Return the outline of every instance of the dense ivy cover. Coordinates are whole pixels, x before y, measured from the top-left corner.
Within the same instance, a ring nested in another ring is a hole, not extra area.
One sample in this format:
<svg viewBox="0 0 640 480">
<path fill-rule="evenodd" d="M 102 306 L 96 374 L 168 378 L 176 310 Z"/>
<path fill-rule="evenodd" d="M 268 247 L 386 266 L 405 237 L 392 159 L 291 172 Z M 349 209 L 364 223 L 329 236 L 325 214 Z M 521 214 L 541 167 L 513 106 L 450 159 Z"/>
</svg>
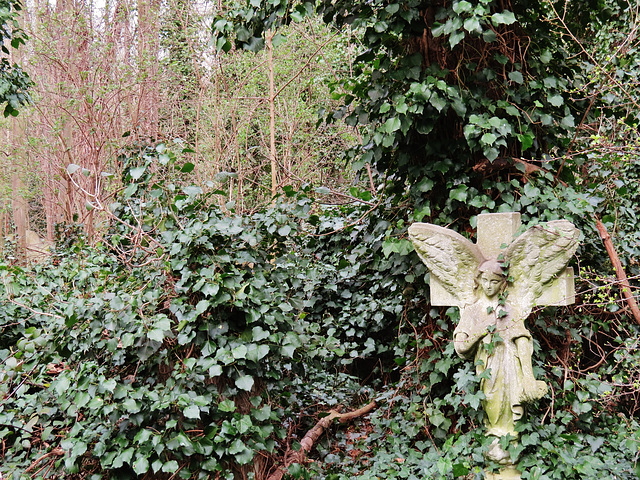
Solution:
<svg viewBox="0 0 640 480">
<path fill-rule="evenodd" d="M 91 249 L 80 239 L 61 247 L 51 261 L 28 269 L 2 264 L 2 294 L 0 440 L 3 446 L 2 475 L 15 479 L 76 474 L 78 478 L 132 478 L 143 475 L 207 478 L 262 478 L 288 446 L 312 426 L 318 413 L 338 405 L 357 406 L 374 399 L 381 405 L 360 428 L 335 432 L 336 439 L 317 446 L 322 461 L 303 469 L 298 463 L 289 468 L 293 477 L 346 478 L 357 474 L 369 478 L 452 478 L 480 472 L 486 442 L 481 433 L 481 394 L 473 367 L 456 358 L 449 339 L 457 310 L 429 308 L 426 298 L 427 273 L 407 244 L 392 239 L 393 223 L 373 213 L 358 223 L 368 206 L 321 207 L 313 201 L 310 188 L 298 193 L 290 189 L 277 205 L 244 217 L 212 206 L 202 188 L 187 182 L 191 168 L 162 144 L 123 155 L 125 188 L 111 207 L 115 218 L 104 242 Z M 537 351 L 537 367 L 552 386 L 553 398 L 545 400 L 521 428 L 522 465 L 529 472 L 525 478 L 634 478 L 639 438 L 635 401 L 626 397 L 638 371 L 638 344 L 622 326 L 604 322 L 601 328 L 618 336 L 610 341 L 617 362 L 584 376 L 562 364 L 564 347 L 587 348 L 599 321 L 579 315 L 557 319 L 548 311 L 536 317 L 532 330 L 553 348 Z M 351 191 L 369 201 L 370 193 Z"/>
<path fill-rule="evenodd" d="M 6 450 L 0 472 L 15 477 L 35 472 L 78 472 L 83 478 L 92 473 L 108 472 L 120 479 L 150 472 L 178 473 L 185 478 L 197 473 L 222 472 L 225 479 L 262 455 L 275 453 L 287 436 L 287 427 L 304 409 L 350 402 L 355 395 L 369 396 L 342 366 L 386 351 L 404 301 L 393 275 L 359 276 L 363 264 L 374 264 L 383 271 L 392 268 L 399 259 L 368 255 L 370 247 L 364 241 L 348 256 L 339 255 L 340 248 L 322 246 L 335 238 L 313 236 L 334 228 L 343 219 L 309 214 L 314 203 L 303 193 L 288 191 L 289 201 L 250 216 L 240 217 L 211 206 L 201 188 L 179 180 L 194 168 L 191 163 L 175 166 L 176 156 L 160 145 L 124 156 L 126 188 L 111 207 L 117 221 L 102 243 L 91 249 L 80 239 L 60 250 L 51 262 L 28 270 L 3 264 L 3 326 L 0 339 L 1 376 L 0 437 Z M 353 241 L 369 233 L 362 226 L 351 231 Z"/>
<path fill-rule="evenodd" d="M 482 433 L 481 394 L 473 367 L 455 357 L 450 339 L 458 314 L 455 308 L 433 308 L 428 303 L 428 274 L 405 237 L 408 223 L 422 220 L 449 226 L 472 238 L 478 212 L 521 211 L 525 225 L 564 217 L 574 222 L 584 234 L 576 265 L 580 298 L 577 306 L 536 311 L 528 325 L 535 339 L 535 369 L 552 387 L 520 426 L 520 465 L 525 479 L 630 479 L 638 477 L 640 381 L 638 332 L 622 303 L 593 221 L 598 216 L 613 234 L 625 268 L 632 277 L 639 275 L 637 120 L 631 106 L 636 99 L 613 78 L 632 78 L 638 64 L 632 47 L 603 69 L 601 63 L 629 15 L 619 3 L 570 2 L 567 15 L 554 17 L 555 2 L 438 1 L 297 3 L 274 0 L 235 5 L 213 23 L 221 51 L 235 44 L 260 49 L 263 32 L 316 11 L 339 26 L 350 24 L 362 37 L 357 75 L 334 84 L 335 97 L 344 99 L 344 107 L 328 115 L 363 127 L 364 143 L 350 154 L 354 168 L 373 165 L 379 189 L 352 187 L 353 204 L 320 206 L 311 187 L 298 192 L 286 187 L 277 203 L 246 216 L 235 215 L 232 204 L 215 208 L 213 185 L 194 186 L 188 177 L 194 166 L 159 144 L 123 154 L 123 188 L 111 206 L 110 231 L 96 248 L 64 238 L 52 262 L 27 268 L 3 263 L 0 344 L 0 473 L 10 478 L 171 478 L 267 478 L 324 413 L 334 407 L 356 408 L 375 399 L 379 408 L 348 426 L 334 429 L 315 446 L 312 463 L 288 467 L 292 478 L 479 479 L 487 445 Z M 560 18 L 570 30 L 580 27 L 600 43 L 587 55 L 565 39 Z M 586 135 L 575 127 L 589 124 L 597 115 L 601 128 Z"/>
</svg>

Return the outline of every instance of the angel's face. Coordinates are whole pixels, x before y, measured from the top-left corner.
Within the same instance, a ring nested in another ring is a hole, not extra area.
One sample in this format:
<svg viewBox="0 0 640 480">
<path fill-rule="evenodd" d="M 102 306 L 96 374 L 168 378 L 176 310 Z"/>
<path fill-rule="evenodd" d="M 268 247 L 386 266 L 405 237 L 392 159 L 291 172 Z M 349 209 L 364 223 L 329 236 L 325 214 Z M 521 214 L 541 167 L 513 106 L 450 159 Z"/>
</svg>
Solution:
<svg viewBox="0 0 640 480">
<path fill-rule="evenodd" d="M 490 272 L 482 272 L 479 278 L 479 283 L 482 289 L 487 297 L 491 298 L 498 294 L 502 289 L 505 283 L 505 278 L 497 274 Z"/>
</svg>

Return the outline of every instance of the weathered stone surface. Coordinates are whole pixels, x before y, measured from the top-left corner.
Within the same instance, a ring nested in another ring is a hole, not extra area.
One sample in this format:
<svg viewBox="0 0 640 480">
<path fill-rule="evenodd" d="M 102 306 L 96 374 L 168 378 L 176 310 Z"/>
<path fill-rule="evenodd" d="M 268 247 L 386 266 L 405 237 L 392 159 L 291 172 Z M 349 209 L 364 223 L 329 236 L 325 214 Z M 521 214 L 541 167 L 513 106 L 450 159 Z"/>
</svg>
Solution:
<svg viewBox="0 0 640 480">
<path fill-rule="evenodd" d="M 533 349 L 531 336 L 524 323 L 534 307 L 549 305 L 566 305 L 572 303 L 575 297 L 572 270 L 565 267 L 577 248 L 579 232 L 569 221 L 555 221 L 535 226 L 518 236 L 520 217 L 519 213 L 479 214 L 478 221 L 478 243 L 474 244 L 457 233 L 432 224 L 415 223 L 410 227 L 409 233 L 417 253 L 430 270 L 431 303 L 438 306 L 454 305 L 460 307 L 460 321 L 454 332 L 454 345 L 457 353 L 464 358 L 474 359 L 478 374 L 490 369 L 490 376 L 480 381 L 485 398 L 483 405 L 486 415 L 487 434 L 496 438 L 486 457 L 503 465 L 501 472 L 488 477 L 497 480 L 508 480 L 521 478 L 508 454 L 499 445 L 497 438 L 508 435 L 517 440 L 515 424 L 524 415 L 526 403 L 541 398 L 547 391 L 546 383 L 535 379 L 531 360 Z"/>
<path fill-rule="evenodd" d="M 485 472 L 485 480 L 520 480 L 521 478 L 520 472 L 513 466 L 508 466 L 503 468 L 500 472 L 496 473 Z"/>
<path fill-rule="evenodd" d="M 513 240 L 521 225 L 520 214 L 515 212 L 492 214 L 482 214 L 478 215 L 477 226 L 477 244 L 486 259 L 498 258 L 499 254 L 503 253 L 503 248 L 510 244 Z"/>
</svg>

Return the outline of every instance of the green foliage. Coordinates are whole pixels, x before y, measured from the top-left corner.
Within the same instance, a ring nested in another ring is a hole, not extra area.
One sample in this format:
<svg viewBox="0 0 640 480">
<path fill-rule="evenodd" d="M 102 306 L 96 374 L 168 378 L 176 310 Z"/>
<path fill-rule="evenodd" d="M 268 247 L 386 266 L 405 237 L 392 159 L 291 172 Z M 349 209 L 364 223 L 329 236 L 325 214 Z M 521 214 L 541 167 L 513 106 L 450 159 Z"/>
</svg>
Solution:
<svg viewBox="0 0 640 480">
<path fill-rule="evenodd" d="M 271 185 L 270 142 L 269 67 L 273 68 L 275 92 L 274 112 L 275 118 L 275 146 L 278 166 L 276 172 L 279 182 L 299 188 L 306 183 L 322 185 L 332 189 L 338 189 L 352 180 L 352 170 L 344 168 L 345 152 L 356 142 L 354 129 L 343 124 L 319 122 L 318 111 L 331 111 L 339 105 L 339 101 L 332 98 L 326 82 L 349 67 L 341 65 L 351 49 L 349 32 L 338 32 L 326 26 L 318 19 L 310 18 L 302 22 L 280 28 L 273 40 L 274 47 L 272 63 L 265 51 L 255 53 L 238 49 L 220 56 L 221 66 L 215 72 L 213 98 L 203 109 L 199 151 L 213 160 L 214 166 L 198 165 L 199 169 L 208 173 L 219 188 L 229 192 L 230 199 L 235 199 L 237 212 L 270 202 Z"/>
<path fill-rule="evenodd" d="M 513 11 L 501 9 L 496 2 L 445 2 L 441 8 L 428 2 L 411 1 L 398 3 L 378 2 L 342 2 L 338 8 L 332 2 L 318 2 L 317 11 L 326 22 L 341 26 L 348 24 L 359 33 L 363 46 L 357 57 L 353 76 L 339 80 L 334 87 L 335 94 L 346 105 L 328 116 L 333 120 L 343 118 L 350 125 L 367 126 L 360 153 L 354 150 L 354 165 L 358 168 L 368 163 L 395 176 L 401 186 L 433 177 L 431 173 L 435 167 L 442 173 L 451 173 L 459 167 L 500 158 L 540 155 L 554 148 L 563 148 L 562 139 L 569 138 L 575 125 L 574 115 L 581 107 L 567 97 L 566 92 L 571 88 L 569 72 L 578 68 L 578 62 L 571 59 L 553 34 L 542 27 L 546 10 L 544 4 L 532 5 L 528 2 L 513 2 Z M 310 4 L 297 3 L 281 4 L 269 2 L 234 7 L 214 24 L 214 31 L 220 48 L 226 49 L 231 40 L 248 49 L 259 49 L 264 30 L 298 19 L 300 15 L 310 13 Z M 521 46 L 529 32 L 537 32 L 536 41 L 527 44 L 525 57 Z"/>
<path fill-rule="evenodd" d="M 27 91 L 32 83 L 28 76 L 19 65 L 10 63 L 9 58 L 10 52 L 9 48 L 18 49 L 28 39 L 19 26 L 17 18 L 21 9 L 21 2 L 17 0 L 1 0 L 0 5 L 0 42 L 2 53 L 0 57 L 0 105 L 5 104 L 4 113 L 5 117 L 18 115 L 18 109 L 29 101 Z"/>
<path fill-rule="evenodd" d="M 602 217 L 615 235 L 626 266 L 637 276 L 636 184 L 637 160 L 635 117 L 636 93 L 618 80 L 635 76 L 635 45 L 625 42 L 623 23 L 635 24 L 618 2 L 441 2 L 318 2 L 316 11 L 329 23 L 353 28 L 362 43 L 352 77 L 339 79 L 332 85 L 334 97 L 345 104 L 326 117 L 362 127 L 362 145 L 350 155 L 355 170 L 370 164 L 384 176 L 384 203 L 368 220 L 370 227 L 386 221 L 383 254 L 390 259 L 410 255 L 412 248 L 406 237 L 406 225 L 417 220 L 450 226 L 470 236 L 478 212 L 520 211 L 525 225 L 561 218 L 572 220 L 585 235 L 578 256 L 595 274 L 597 286 L 610 284 L 607 258 L 595 229 L 593 216 Z M 615 416 L 616 402 L 636 396 L 632 376 L 619 384 L 622 392 L 610 393 L 616 369 L 596 368 L 616 355 L 636 357 L 624 339 L 638 334 L 621 327 L 616 291 L 608 288 L 605 304 L 611 313 L 595 312 L 587 297 L 580 316 L 548 309 L 532 317 L 534 335 L 547 342 L 536 367 L 552 384 L 552 399 L 543 399 L 522 428 L 518 451 L 524 478 L 637 478 L 637 420 Z M 403 371 L 400 384 L 389 384 L 390 406 L 377 412 L 358 433 L 348 432 L 336 442 L 344 448 L 337 454 L 327 445 L 323 466 L 315 468 L 318 477 L 413 478 L 480 478 L 485 439 L 478 435 L 477 390 L 456 389 L 455 373 L 424 365 L 424 357 L 441 366 L 454 362 L 440 343 L 453 328 L 453 322 L 434 309 L 429 311 L 421 283 L 429 279 L 411 272 L 399 285 L 414 298 L 404 310 L 395 352 Z M 219 47 L 225 49 L 233 42 L 249 49 L 261 48 L 262 18 L 271 26 L 298 20 L 294 12 L 301 4 L 264 2 L 234 7 L 213 26 Z M 600 134 L 585 144 L 575 127 L 590 124 L 599 115 Z M 620 132 L 630 143 L 627 155 L 618 155 Z M 567 41 L 572 32 L 584 32 L 585 46 Z M 593 276 L 585 276 L 580 288 L 592 288 Z M 469 419 L 470 425 L 456 425 L 459 418 Z M 570 321 L 563 323 L 553 317 L 557 314 Z"/>
<path fill-rule="evenodd" d="M 114 197 L 110 229 L 96 249 L 85 246 L 80 238 L 61 246 L 54 263 L 27 269 L 3 264 L 0 388 L 0 440 L 4 444 L 1 474 L 20 479 L 43 467 L 58 475 L 130 478 L 143 475 L 192 477 L 257 478 L 303 436 L 326 409 L 337 405 L 356 406 L 375 397 L 381 407 L 353 427 L 336 431 L 315 446 L 316 463 L 289 467 L 293 478 L 481 478 L 488 441 L 482 434 L 482 394 L 473 366 L 455 357 L 450 339 L 459 312 L 428 305 L 429 274 L 413 253 L 405 228 L 415 220 L 450 226 L 471 238 L 478 212 L 520 211 L 525 225 L 566 217 L 582 230 L 580 290 L 597 288 L 594 302 L 588 296 L 575 308 L 537 310 L 528 321 L 535 341 L 535 371 L 550 384 L 551 394 L 532 407 L 516 444 L 501 440 L 519 462 L 525 479 L 638 478 L 639 336 L 619 304 L 592 216 L 599 216 L 616 236 L 625 266 L 637 276 L 637 157 L 635 152 L 619 155 L 612 140 L 620 132 L 636 146 L 637 126 L 631 112 L 615 102 L 628 93 L 610 77 L 631 78 L 636 64 L 633 55 L 611 70 L 599 68 L 560 36 L 552 2 L 468 2 L 321 2 L 317 4 L 269 2 L 234 5 L 214 23 L 218 48 L 230 52 L 232 43 L 258 51 L 265 30 L 280 31 L 316 10 L 339 28 L 349 25 L 362 39 L 353 74 L 329 85 L 333 100 L 344 102 L 326 117 L 362 128 L 363 144 L 349 156 L 355 169 L 373 165 L 380 188 L 352 186 L 349 205 L 323 206 L 313 200 L 323 189 L 285 187 L 276 204 L 242 216 L 214 185 L 193 185 L 189 151 L 172 153 L 165 145 L 141 146 L 121 156 L 123 190 Z M 603 85 L 613 90 L 611 103 L 593 100 L 608 128 L 589 139 L 592 150 L 576 153 L 576 123 L 593 119 L 584 98 Z M 567 27 L 589 29 L 613 14 L 619 26 L 624 16 L 614 3 L 570 2 Z M 602 55 L 620 39 L 612 28 L 601 34 Z M 246 131 L 247 146 L 259 134 Z"/>
<path fill-rule="evenodd" d="M 52 450 L 61 449 L 65 458 L 52 457 L 48 463 L 53 472 L 111 472 L 123 478 L 151 472 L 178 473 L 185 478 L 198 473 L 236 471 L 251 463 L 256 452 L 273 453 L 286 434 L 284 425 L 315 403 L 330 405 L 349 400 L 359 390 L 343 366 L 389 348 L 389 328 L 401 309 L 402 295 L 394 299 L 384 289 L 397 289 L 393 278 L 359 278 L 360 260 L 355 253 L 346 260 L 337 255 L 340 250 L 333 237 L 315 237 L 306 233 L 335 227 L 333 219 L 315 215 L 308 223 L 312 200 L 289 189 L 290 201 L 248 216 L 227 215 L 208 203 L 216 192 L 207 194 L 187 181 L 191 168 L 163 145 L 141 148 L 122 156 L 124 188 L 111 208 L 116 220 L 102 243 L 90 249 L 80 239 L 53 263 L 28 270 L 3 265 L 3 280 L 1 346 L 3 402 L 0 406 L 0 437 L 11 453 L 3 458 L 2 473 L 19 479 L 36 459 Z M 322 251 L 324 238 L 332 244 L 320 261 L 312 261 Z M 306 382 L 314 378 L 320 385 L 310 392 Z M 378 258 L 383 270 L 394 261 Z"/>
<path fill-rule="evenodd" d="M 321 461 L 307 468 L 293 467 L 292 475 L 337 479 L 355 476 L 394 478 L 479 478 L 488 444 L 482 433 L 481 391 L 472 365 L 456 358 L 449 338 L 459 312 L 428 307 L 428 274 L 404 238 L 407 212 L 380 197 L 378 209 L 352 204 L 322 208 L 312 200 L 312 188 L 297 192 L 288 187 L 279 204 L 243 217 L 213 206 L 219 193 L 189 183 L 193 165 L 161 144 L 133 149 L 121 157 L 124 188 L 110 207 L 115 219 L 103 242 L 93 249 L 83 245 L 81 236 L 51 263 L 26 270 L 4 264 L 0 350 L 3 401 L 0 407 L 0 436 L 6 448 L 1 472 L 10 478 L 28 477 L 36 460 L 53 451 L 39 466 L 63 475 L 134 477 L 138 475 L 176 474 L 182 477 L 256 475 L 257 458 L 281 455 L 288 443 L 311 427 L 314 415 L 337 404 L 351 405 L 375 398 L 382 406 L 357 429 L 336 432 L 336 440 L 316 446 Z M 520 461 L 529 478 L 634 478 L 636 437 L 635 403 L 622 401 L 638 390 L 638 348 L 631 332 L 575 316 L 568 327 L 577 348 L 589 349 L 599 326 L 618 338 L 610 347 L 617 359 L 595 375 L 569 373 L 551 365 L 561 357 L 565 328 L 550 311 L 535 316 L 532 332 L 558 348 L 536 352 L 538 372 L 546 371 L 554 396 L 544 400 L 521 427 Z M 565 217 L 583 225 L 591 204 L 580 194 L 555 183 L 552 175 L 541 175 L 520 190 L 504 185 L 503 196 L 524 209 L 525 222 Z M 374 200 L 369 193 L 352 190 L 353 196 Z M 448 200 L 452 213 L 460 201 L 453 197 Z M 629 414 L 615 416 L 621 404 Z M 550 461 L 540 466 L 540 455 Z"/>
<path fill-rule="evenodd" d="M 481 434 L 482 413 L 477 412 L 482 393 L 477 390 L 479 379 L 470 371 L 472 367 L 453 358 L 450 343 L 443 353 L 433 348 L 425 359 L 417 362 L 397 387 L 380 396 L 391 404 L 371 416 L 363 433 L 339 435 L 337 442 L 348 446 L 343 456 L 327 452 L 321 469 L 317 468 L 316 473 L 321 478 L 344 479 L 359 476 L 366 478 L 430 479 L 481 478 L 490 441 Z M 591 375 L 574 382 L 565 380 L 563 370 L 555 367 L 548 379 L 554 392 L 553 401 L 544 399 L 538 409 L 534 408 L 528 420 L 517 425 L 520 436 L 517 444 L 505 444 L 514 458 L 521 457 L 518 465 L 524 479 L 594 479 L 599 478 L 636 479 L 639 441 L 637 420 L 624 414 L 611 415 L 616 396 L 612 383 Z M 620 356 L 629 356 L 631 363 L 637 358 L 636 341 L 633 347 L 620 350 Z M 638 367 L 628 364 L 629 370 L 634 376 Z M 490 471 L 498 465 L 489 465 Z"/>
</svg>

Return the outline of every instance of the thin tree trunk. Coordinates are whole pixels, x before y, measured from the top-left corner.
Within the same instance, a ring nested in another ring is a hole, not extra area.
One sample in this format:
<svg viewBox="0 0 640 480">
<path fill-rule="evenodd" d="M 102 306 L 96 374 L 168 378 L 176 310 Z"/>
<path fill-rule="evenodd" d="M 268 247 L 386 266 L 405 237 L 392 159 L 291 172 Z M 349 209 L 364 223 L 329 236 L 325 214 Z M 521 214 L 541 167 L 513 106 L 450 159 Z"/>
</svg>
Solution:
<svg viewBox="0 0 640 480">
<path fill-rule="evenodd" d="M 269 155 L 271 167 L 271 191 L 272 199 L 275 199 L 277 192 L 278 183 L 277 178 L 277 162 L 275 138 L 275 93 L 274 74 L 273 51 L 273 47 L 272 40 L 275 33 L 269 30 L 266 35 L 266 46 L 268 54 L 268 66 L 269 88 L 269 102 L 270 124 L 270 142 Z"/>
<path fill-rule="evenodd" d="M 142 135 L 148 140 L 154 141 L 158 139 L 159 113 L 159 107 L 158 75 L 159 69 L 158 61 L 159 47 L 159 12 L 160 8 L 158 0 L 138 0 L 138 14 L 139 18 L 138 39 L 139 54 L 138 58 L 140 73 L 139 109 L 138 116 Z"/>
<path fill-rule="evenodd" d="M 12 179 L 12 206 L 13 220 L 15 227 L 17 257 L 21 263 L 26 260 L 27 243 L 26 245 L 26 231 L 28 228 L 28 212 L 27 203 L 23 195 L 24 189 L 24 185 L 18 172 L 14 172 Z"/>
<path fill-rule="evenodd" d="M 29 228 L 28 223 L 28 205 L 23 195 L 25 188 L 22 177 L 22 171 L 20 159 L 20 155 L 16 147 L 25 141 L 25 132 L 24 117 L 21 116 L 17 118 L 13 117 L 11 123 L 11 131 L 13 147 L 13 158 L 12 191 L 11 195 L 13 220 L 15 228 L 17 257 L 21 263 L 26 261 L 27 244 L 26 241 L 26 230 Z M 22 62 L 22 49 L 16 50 L 12 49 L 12 61 L 21 64 Z M 22 16 L 18 16 L 18 21 L 22 29 L 24 26 L 24 22 Z"/>
</svg>

